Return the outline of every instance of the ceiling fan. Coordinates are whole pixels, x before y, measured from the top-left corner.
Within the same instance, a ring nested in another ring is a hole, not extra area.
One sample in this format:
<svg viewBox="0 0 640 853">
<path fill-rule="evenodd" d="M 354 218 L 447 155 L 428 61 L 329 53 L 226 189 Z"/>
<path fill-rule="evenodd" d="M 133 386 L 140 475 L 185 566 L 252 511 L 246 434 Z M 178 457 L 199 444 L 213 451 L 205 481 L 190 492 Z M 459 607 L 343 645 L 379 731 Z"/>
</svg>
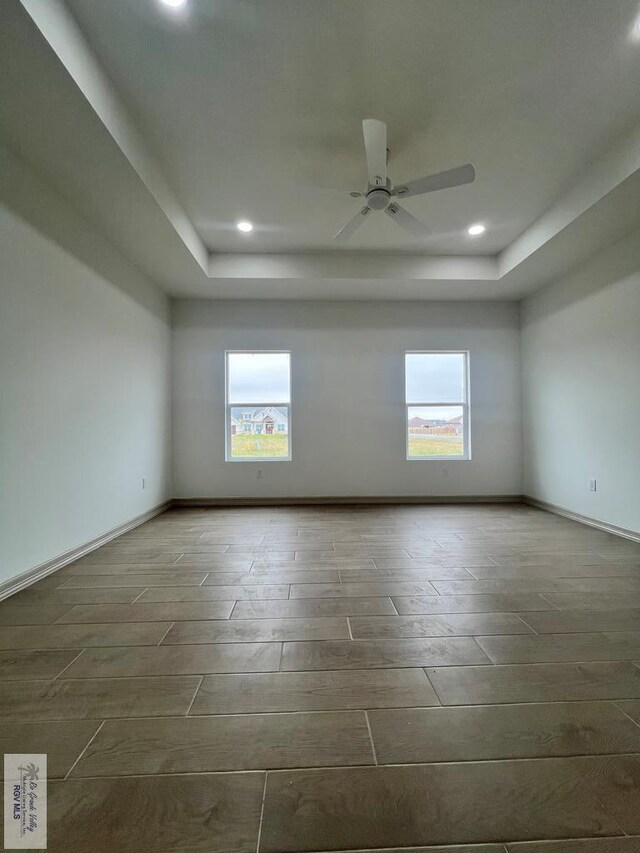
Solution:
<svg viewBox="0 0 640 853">
<path fill-rule="evenodd" d="M 387 128 L 384 122 L 374 119 L 364 119 L 362 123 L 368 175 L 368 186 L 365 192 L 350 192 L 351 197 L 366 197 L 366 203 L 334 236 L 335 240 L 344 241 L 352 235 L 372 211 L 382 211 L 413 237 L 422 238 L 429 233 L 425 225 L 392 199 L 414 196 L 472 183 L 476 176 L 474 165 L 469 164 L 403 183 L 393 187 L 387 175 L 388 150 L 387 145 Z"/>
</svg>

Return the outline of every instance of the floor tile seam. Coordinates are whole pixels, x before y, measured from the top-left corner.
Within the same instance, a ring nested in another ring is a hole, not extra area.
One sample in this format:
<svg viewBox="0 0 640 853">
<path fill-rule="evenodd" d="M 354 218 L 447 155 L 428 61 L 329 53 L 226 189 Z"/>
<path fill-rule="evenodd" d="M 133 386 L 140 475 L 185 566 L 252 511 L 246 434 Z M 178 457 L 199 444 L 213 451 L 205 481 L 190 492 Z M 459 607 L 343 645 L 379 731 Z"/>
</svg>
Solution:
<svg viewBox="0 0 640 853">
<path fill-rule="evenodd" d="M 171 630 L 176 625 L 176 621 L 172 621 L 171 623 L 161 638 L 156 645 L 157 647 L 161 646 Z M 126 646 L 129 648 L 135 648 L 135 646 Z M 154 622 L 150 624 L 155 624 Z M 123 623 L 126 624 L 128 623 Z"/>
<path fill-rule="evenodd" d="M 77 757 L 65 775 L 63 781 L 68 779 L 75 768 L 87 751 L 92 743 L 98 735 L 104 725 L 105 720 L 101 720 L 100 724 L 92 736 L 87 743 L 84 748 Z"/>
<path fill-rule="evenodd" d="M 191 709 L 193 706 L 204 681 L 205 676 L 201 675 L 199 680 L 195 688 L 193 695 L 185 712 L 183 716 L 185 718 L 189 717 Z"/>
<path fill-rule="evenodd" d="M 622 699 L 618 699 L 614 700 L 611 700 L 615 707 L 623 713 L 625 717 L 629 719 L 633 724 L 640 728 L 640 721 L 635 719 L 625 711 L 625 709 L 621 707 L 618 703 L 626 700 Z"/>
<path fill-rule="evenodd" d="M 479 766 L 491 764 L 550 762 L 566 761 L 571 762 L 577 759 L 589 758 L 595 761 L 620 758 L 640 758 L 640 753 L 614 753 L 559 756 L 544 756 L 509 758 L 495 758 L 430 762 L 385 763 L 325 764 L 282 767 L 264 767 L 218 770 L 188 770 L 172 772 L 145 773 L 109 774 L 80 776 L 71 778 L 70 774 L 102 728 L 100 726 L 65 777 L 55 781 L 62 782 L 79 779 L 96 780 L 134 778 L 141 779 L 220 775 L 234 775 L 265 772 L 278 774 L 291 773 L 305 773 L 311 771 L 320 771 L 369 769 L 375 771 L 381 771 L 386 769 L 455 767 L 463 769 L 472 765 Z M 623 828 L 601 801 L 588 782 L 578 776 L 576 780 L 585 786 L 620 829 L 620 835 L 628 835 Z"/>
<path fill-rule="evenodd" d="M 61 680 L 65 680 L 61 678 L 61 677 L 65 671 L 77 661 L 86 650 L 87 649 L 83 648 L 78 653 L 60 672 L 56 674 L 52 681 Z M 6 682 L 0 682 L 1 684 Z M 11 683 L 16 683 L 15 681 Z"/>
<path fill-rule="evenodd" d="M 370 744 L 374 763 L 376 766 L 379 764 L 375 746 L 368 713 L 365 709 L 364 714 Z"/>
<path fill-rule="evenodd" d="M 267 784 L 269 773 L 268 769 L 265 773 L 264 785 L 263 786 L 261 807 L 259 819 L 256 843 L 256 853 L 259 853 L 260 847 L 266 800 Z"/>
</svg>

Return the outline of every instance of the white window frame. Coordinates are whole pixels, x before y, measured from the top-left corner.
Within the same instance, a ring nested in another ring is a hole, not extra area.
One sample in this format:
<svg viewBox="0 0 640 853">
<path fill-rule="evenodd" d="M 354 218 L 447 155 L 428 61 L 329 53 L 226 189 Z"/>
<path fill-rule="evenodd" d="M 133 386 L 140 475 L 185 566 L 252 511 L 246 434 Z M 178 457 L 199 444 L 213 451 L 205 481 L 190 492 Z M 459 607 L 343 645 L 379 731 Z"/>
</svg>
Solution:
<svg viewBox="0 0 640 853">
<path fill-rule="evenodd" d="M 405 421 L 405 455 L 406 461 L 415 462 L 447 461 L 452 462 L 471 460 L 470 397 L 470 384 L 469 380 L 470 362 L 470 350 L 405 350 L 404 367 Z M 446 354 L 464 355 L 463 384 L 463 402 L 458 403 L 446 402 L 407 402 L 406 395 L 406 356 L 411 355 L 448 355 Z M 463 454 L 458 456 L 409 456 L 409 408 L 450 407 L 462 408 L 463 418 Z"/>
<path fill-rule="evenodd" d="M 274 350 L 234 350 L 225 350 L 224 358 L 225 370 L 225 461 L 230 462 L 292 462 L 292 392 L 291 369 L 291 351 L 282 349 Z M 237 354 L 285 354 L 289 356 L 289 402 L 285 403 L 281 402 L 258 403 L 250 401 L 230 404 L 229 399 L 229 356 Z M 271 407 L 286 410 L 288 422 L 288 455 L 277 457 L 232 457 L 231 441 L 232 437 L 231 424 L 231 410 L 235 408 L 245 408 L 262 409 Z"/>
</svg>

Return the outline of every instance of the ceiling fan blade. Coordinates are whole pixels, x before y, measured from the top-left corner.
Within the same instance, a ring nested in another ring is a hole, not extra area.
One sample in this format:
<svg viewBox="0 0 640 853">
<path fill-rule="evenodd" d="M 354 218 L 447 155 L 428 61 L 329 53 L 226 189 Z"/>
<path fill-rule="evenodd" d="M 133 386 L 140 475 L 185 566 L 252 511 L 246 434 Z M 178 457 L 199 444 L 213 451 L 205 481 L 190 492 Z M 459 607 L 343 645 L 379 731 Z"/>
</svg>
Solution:
<svg viewBox="0 0 640 853">
<path fill-rule="evenodd" d="M 474 166 L 470 164 L 466 165 L 400 184 L 392 189 L 391 194 L 401 197 L 407 197 L 441 190 L 475 182 L 476 174 Z"/>
<path fill-rule="evenodd" d="M 409 234 L 418 239 L 422 239 L 428 236 L 429 232 L 425 225 L 397 203 L 392 203 L 386 208 L 384 212 Z"/>
<path fill-rule="evenodd" d="M 344 225 L 334 236 L 333 240 L 343 241 L 348 239 L 364 221 L 367 215 L 371 212 L 371 208 L 364 206 L 361 210 Z"/>
<path fill-rule="evenodd" d="M 369 181 L 372 186 L 385 185 L 387 177 L 387 127 L 384 122 L 374 119 L 364 119 L 362 123 Z"/>
</svg>

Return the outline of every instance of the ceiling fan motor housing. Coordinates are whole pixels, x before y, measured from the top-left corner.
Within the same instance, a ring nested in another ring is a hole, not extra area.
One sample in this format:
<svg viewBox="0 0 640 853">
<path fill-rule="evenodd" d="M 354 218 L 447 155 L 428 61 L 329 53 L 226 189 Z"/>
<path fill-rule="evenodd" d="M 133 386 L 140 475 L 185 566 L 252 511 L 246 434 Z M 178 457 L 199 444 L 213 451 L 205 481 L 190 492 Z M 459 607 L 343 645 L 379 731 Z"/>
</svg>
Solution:
<svg viewBox="0 0 640 853">
<path fill-rule="evenodd" d="M 374 210 L 383 210 L 388 206 L 390 199 L 390 192 L 384 188 L 377 187 L 370 190 L 367 194 L 367 203 L 370 208 Z"/>
</svg>

